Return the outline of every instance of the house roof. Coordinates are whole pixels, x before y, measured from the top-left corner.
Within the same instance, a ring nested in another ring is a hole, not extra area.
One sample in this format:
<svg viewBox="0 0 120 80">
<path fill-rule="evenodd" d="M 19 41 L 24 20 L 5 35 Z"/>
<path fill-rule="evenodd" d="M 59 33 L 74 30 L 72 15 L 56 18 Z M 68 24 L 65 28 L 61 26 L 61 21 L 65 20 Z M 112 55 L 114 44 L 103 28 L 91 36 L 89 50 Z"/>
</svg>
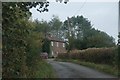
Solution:
<svg viewBox="0 0 120 80">
<path fill-rule="evenodd" d="M 60 42 L 66 43 L 64 42 L 67 42 L 56 37 L 49 34 L 48 36 L 47 34 L 47 39 L 51 41 Z"/>
</svg>

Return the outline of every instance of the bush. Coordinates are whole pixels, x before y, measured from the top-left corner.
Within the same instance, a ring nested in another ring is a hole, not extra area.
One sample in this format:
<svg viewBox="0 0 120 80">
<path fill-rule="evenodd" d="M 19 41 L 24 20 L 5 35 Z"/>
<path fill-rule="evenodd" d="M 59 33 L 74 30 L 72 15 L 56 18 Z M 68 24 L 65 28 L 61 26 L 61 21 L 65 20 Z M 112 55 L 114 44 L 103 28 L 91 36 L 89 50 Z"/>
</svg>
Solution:
<svg viewBox="0 0 120 80">
<path fill-rule="evenodd" d="M 67 53 L 59 53 L 57 58 L 64 59 L 68 59 L 69 58 L 69 54 Z"/>
<path fill-rule="evenodd" d="M 69 59 L 67 58 L 71 59 L 78 59 L 82 61 L 92 62 L 96 63 L 105 64 L 113 65 L 115 63 L 115 59 L 117 52 L 117 48 L 87 48 L 89 49 L 82 50 L 72 51 L 68 54 L 69 53 L 64 54 L 66 53 L 62 54 L 59 54 L 58 57 L 59 58 Z"/>
</svg>

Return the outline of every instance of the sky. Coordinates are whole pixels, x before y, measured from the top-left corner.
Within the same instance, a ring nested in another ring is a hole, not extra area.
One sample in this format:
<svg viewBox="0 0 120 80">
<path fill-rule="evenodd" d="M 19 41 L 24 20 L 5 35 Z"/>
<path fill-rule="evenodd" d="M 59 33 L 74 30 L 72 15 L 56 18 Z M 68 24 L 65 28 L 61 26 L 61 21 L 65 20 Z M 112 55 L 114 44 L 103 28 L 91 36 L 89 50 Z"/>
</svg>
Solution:
<svg viewBox="0 0 120 80">
<path fill-rule="evenodd" d="M 34 8 L 33 7 L 30 11 L 32 12 L 32 19 L 35 20 L 35 19 L 42 20 L 42 19 L 47 21 L 51 20 L 52 16 L 54 15 L 58 16 L 61 21 L 64 21 L 68 18 L 66 17 L 70 17 L 80 15 L 84 15 L 82 16 L 86 18 L 90 21 L 94 28 L 99 30 L 102 31 L 106 32 L 107 34 L 115 38 L 116 43 L 118 39 L 117 37 L 118 33 L 118 0 L 108 0 L 110 1 L 106 0 L 103 1 L 97 0 L 98 1 L 94 0 L 78 0 L 80 1 L 76 0 L 68 0 L 70 1 L 66 4 L 57 2 L 54 1 L 56 0 L 51 0 L 50 4 L 48 8 L 49 10 L 48 12 L 40 13 Z"/>
</svg>

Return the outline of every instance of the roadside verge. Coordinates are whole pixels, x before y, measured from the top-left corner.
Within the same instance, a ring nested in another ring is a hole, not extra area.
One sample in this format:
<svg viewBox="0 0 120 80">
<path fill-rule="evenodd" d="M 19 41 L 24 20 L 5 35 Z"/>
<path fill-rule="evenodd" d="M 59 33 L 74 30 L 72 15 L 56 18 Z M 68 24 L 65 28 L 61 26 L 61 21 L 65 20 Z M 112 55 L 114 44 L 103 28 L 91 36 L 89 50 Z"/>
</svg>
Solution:
<svg viewBox="0 0 120 80">
<path fill-rule="evenodd" d="M 81 65 L 89 67 L 97 70 L 101 72 L 105 72 L 105 73 L 113 75 L 117 77 L 118 75 L 118 69 L 117 69 L 112 66 L 104 64 L 97 64 L 89 62 L 79 61 L 81 60 L 69 59 L 55 59 L 55 61 L 69 62 L 75 63 Z"/>
</svg>

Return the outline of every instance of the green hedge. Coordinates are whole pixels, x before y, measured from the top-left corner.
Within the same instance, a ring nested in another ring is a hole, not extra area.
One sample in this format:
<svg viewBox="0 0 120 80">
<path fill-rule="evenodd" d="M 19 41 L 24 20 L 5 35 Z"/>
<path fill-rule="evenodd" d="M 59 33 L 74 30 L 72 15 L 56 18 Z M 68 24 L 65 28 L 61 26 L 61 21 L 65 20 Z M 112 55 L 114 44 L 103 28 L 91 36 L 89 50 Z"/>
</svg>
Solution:
<svg viewBox="0 0 120 80">
<path fill-rule="evenodd" d="M 89 49 L 82 50 L 72 51 L 69 53 L 65 53 L 59 54 L 57 58 L 66 59 L 64 58 L 69 59 L 77 59 L 88 62 L 91 62 L 103 64 L 108 64 L 113 65 L 114 64 L 116 60 L 115 61 L 117 53 L 117 48 L 87 48 Z"/>
</svg>

